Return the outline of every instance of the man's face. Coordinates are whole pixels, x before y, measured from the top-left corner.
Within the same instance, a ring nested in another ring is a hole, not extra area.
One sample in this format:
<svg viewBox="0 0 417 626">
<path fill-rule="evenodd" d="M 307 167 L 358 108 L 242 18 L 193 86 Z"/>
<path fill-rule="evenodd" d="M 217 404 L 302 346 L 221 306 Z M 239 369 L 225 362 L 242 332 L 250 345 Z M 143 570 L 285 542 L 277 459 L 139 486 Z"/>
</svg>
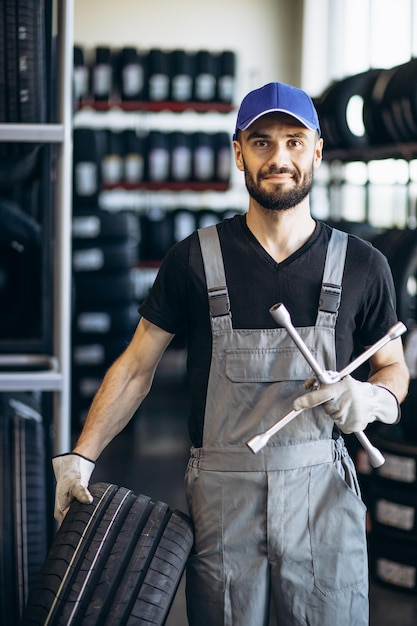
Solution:
<svg viewBox="0 0 417 626">
<path fill-rule="evenodd" d="M 322 148 L 322 140 L 317 138 L 317 133 L 306 128 L 290 116 L 279 113 L 270 113 L 257 120 L 245 131 L 240 131 L 238 141 L 234 141 L 236 163 L 239 169 L 244 172 L 246 185 L 249 195 L 265 209 L 276 211 L 288 210 L 300 204 L 309 194 L 312 186 L 313 172 L 321 162 Z"/>
</svg>

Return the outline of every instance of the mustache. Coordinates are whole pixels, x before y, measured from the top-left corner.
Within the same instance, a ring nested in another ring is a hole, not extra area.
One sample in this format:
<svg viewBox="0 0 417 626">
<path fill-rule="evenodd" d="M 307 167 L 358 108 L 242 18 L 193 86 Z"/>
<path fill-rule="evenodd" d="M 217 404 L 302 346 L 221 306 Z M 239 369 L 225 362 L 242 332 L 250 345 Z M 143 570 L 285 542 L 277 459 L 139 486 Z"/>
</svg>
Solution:
<svg viewBox="0 0 417 626">
<path fill-rule="evenodd" d="M 292 170 L 288 167 L 278 167 L 274 165 L 270 165 L 267 170 L 263 171 L 260 172 L 260 178 L 273 174 L 288 174 L 292 176 L 297 182 L 299 178 L 297 171 Z"/>
</svg>

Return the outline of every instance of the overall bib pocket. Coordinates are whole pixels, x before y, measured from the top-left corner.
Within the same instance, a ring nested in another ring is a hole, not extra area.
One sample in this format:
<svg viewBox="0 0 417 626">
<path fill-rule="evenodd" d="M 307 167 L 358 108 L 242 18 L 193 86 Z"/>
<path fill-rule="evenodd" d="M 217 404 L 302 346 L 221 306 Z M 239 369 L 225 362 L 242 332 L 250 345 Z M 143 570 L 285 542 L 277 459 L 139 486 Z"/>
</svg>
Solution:
<svg viewBox="0 0 417 626">
<path fill-rule="evenodd" d="M 333 463 L 313 467 L 311 471 L 309 493 L 309 521 L 315 586 L 325 595 L 367 585 L 367 549 L 365 527 L 366 508 L 359 496 L 349 485 L 352 481 L 343 479 Z"/>
</svg>

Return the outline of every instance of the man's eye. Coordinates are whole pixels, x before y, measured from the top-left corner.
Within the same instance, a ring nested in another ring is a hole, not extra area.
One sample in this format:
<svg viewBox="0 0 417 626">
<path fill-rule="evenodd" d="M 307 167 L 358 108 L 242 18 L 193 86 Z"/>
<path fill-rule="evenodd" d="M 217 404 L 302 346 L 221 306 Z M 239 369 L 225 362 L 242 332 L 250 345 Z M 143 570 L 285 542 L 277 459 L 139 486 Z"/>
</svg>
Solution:
<svg viewBox="0 0 417 626">
<path fill-rule="evenodd" d="M 266 147 L 268 146 L 268 142 L 265 140 L 258 140 L 256 143 L 257 146 L 260 147 Z"/>
</svg>

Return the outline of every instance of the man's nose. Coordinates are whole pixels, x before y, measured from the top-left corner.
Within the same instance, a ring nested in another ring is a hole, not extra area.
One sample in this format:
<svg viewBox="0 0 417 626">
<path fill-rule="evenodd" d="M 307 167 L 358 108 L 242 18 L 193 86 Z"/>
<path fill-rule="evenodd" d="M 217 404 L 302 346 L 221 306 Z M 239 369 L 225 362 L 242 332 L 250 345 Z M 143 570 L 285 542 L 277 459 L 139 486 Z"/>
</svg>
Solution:
<svg viewBox="0 0 417 626">
<path fill-rule="evenodd" d="M 269 161 L 270 166 L 272 164 L 278 168 L 288 168 L 290 163 L 290 158 L 288 148 L 284 145 L 276 143 L 271 150 Z"/>
</svg>

